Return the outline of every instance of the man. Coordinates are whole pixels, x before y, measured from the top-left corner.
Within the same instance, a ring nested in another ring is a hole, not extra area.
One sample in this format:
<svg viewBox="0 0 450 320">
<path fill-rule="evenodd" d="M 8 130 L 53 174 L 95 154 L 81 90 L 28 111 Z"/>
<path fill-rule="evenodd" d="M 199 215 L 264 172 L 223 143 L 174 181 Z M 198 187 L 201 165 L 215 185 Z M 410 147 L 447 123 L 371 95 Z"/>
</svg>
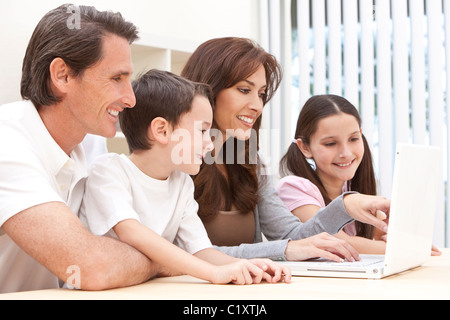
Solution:
<svg viewBox="0 0 450 320">
<path fill-rule="evenodd" d="M 1 106 L 0 111 L 0 293 L 58 287 L 58 278 L 83 289 L 96 290 L 140 283 L 158 274 L 160 267 L 150 261 L 136 250 L 121 242 L 104 237 L 96 237 L 86 230 L 76 215 L 84 192 L 84 180 L 87 174 L 84 151 L 80 144 L 88 133 L 109 137 L 115 136 L 118 112 L 134 106 L 135 100 L 130 81 L 132 70 L 130 45 L 137 37 L 136 27 L 122 18 L 120 14 L 98 11 L 93 7 L 63 5 L 47 13 L 38 24 L 30 40 L 24 59 L 21 86 L 21 95 L 26 100 Z"/>
</svg>

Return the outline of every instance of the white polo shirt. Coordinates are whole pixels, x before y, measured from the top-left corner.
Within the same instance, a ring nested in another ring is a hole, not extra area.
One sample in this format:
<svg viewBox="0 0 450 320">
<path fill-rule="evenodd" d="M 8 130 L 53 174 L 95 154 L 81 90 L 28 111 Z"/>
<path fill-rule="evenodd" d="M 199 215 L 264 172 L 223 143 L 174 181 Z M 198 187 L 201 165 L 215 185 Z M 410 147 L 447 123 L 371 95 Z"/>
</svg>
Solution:
<svg viewBox="0 0 450 320">
<path fill-rule="evenodd" d="M 3 223 L 16 214 L 30 207 L 49 202 L 65 202 L 77 215 L 83 196 L 85 179 L 87 175 L 86 161 L 83 149 L 80 145 L 76 147 L 69 158 L 53 139 L 46 128 L 33 104 L 29 101 L 20 101 L 0 106 L 0 293 L 51 288 L 58 288 L 58 279 L 44 267 L 19 248 L 3 230 Z"/>
</svg>

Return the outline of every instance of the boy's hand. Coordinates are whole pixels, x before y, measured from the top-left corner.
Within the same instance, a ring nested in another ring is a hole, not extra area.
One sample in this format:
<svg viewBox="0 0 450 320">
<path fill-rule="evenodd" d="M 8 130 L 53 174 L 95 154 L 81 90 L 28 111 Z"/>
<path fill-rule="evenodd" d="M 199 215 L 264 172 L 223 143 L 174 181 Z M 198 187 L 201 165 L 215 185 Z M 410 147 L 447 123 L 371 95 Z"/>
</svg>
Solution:
<svg viewBox="0 0 450 320">
<path fill-rule="evenodd" d="M 286 267 L 278 264 L 268 259 L 256 259 L 248 260 L 242 259 L 238 261 L 230 264 L 220 266 L 216 266 L 210 281 L 215 284 L 224 284 L 231 283 L 240 285 L 249 284 L 255 284 L 260 283 L 263 279 L 271 283 L 276 283 L 284 278 L 285 282 L 289 283 L 291 278 L 290 270 Z"/>
<path fill-rule="evenodd" d="M 263 277 L 264 271 L 260 268 L 246 260 L 240 259 L 238 261 L 224 265 L 217 266 L 213 266 L 214 269 L 211 273 L 211 277 L 210 282 L 214 284 L 226 284 L 231 283 L 241 285 L 256 283 L 259 283 Z"/>
<path fill-rule="evenodd" d="M 270 283 L 276 283 L 284 280 L 285 283 L 290 283 L 291 279 L 291 273 L 290 269 L 286 266 L 281 265 L 269 259 L 250 259 L 249 261 L 257 266 L 264 271 L 263 279 Z"/>
</svg>

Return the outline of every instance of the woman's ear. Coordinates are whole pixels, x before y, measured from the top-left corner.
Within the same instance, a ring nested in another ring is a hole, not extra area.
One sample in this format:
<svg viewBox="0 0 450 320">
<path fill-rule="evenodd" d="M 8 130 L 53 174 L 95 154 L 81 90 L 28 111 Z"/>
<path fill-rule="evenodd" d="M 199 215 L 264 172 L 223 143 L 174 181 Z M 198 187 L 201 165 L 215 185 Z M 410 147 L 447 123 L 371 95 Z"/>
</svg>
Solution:
<svg viewBox="0 0 450 320">
<path fill-rule="evenodd" d="M 148 138 L 154 140 L 155 140 L 162 144 L 168 144 L 170 141 L 170 131 L 171 131 L 169 122 L 165 119 L 161 117 L 157 117 L 152 120 L 152 121 L 148 129 Z"/>
<path fill-rule="evenodd" d="M 312 158 L 312 154 L 308 145 L 304 143 L 302 139 L 298 138 L 300 139 L 297 139 L 297 145 L 299 149 L 305 157 L 305 158 L 310 159 Z"/>
</svg>

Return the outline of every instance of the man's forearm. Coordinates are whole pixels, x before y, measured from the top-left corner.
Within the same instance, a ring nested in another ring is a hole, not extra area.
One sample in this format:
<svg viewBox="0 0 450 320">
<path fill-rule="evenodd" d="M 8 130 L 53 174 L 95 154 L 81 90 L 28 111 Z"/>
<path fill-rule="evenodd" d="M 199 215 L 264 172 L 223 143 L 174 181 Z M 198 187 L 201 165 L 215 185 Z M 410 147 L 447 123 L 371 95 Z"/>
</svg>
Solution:
<svg viewBox="0 0 450 320">
<path fill-rule="evenodd" d="M 99 290 L 134 285 L 145 281 L 157 275 L 160 271 L 159 265 L 152 262 L 137 250 L 120 241 L 111 238 L 95 236 L 86 229 L 81 222 L 64 203 L 53 202 L 36 206 L 23 211 L 8 219 L 2 226 L 5 231 L 18 246 L 62 280 L 75 287 L 90 290 Z"/>
<path fill-rule="evenodd" d="M 97 261 L 96 265 L 85 267 L 85 270 L 80 270 L 80 288 L 84 290 L 102 290 L 121 287 L 125 287 L 142 283 L 158 276 L 162 270 L 158 264 L 150 260 L 140 252 L 134 248 L 121 241 L 106 237 L 98 237 L 99 248 L 109 248 L 107 255 L 103 250 L 98 250 L 92 258 L 93 262 Z"/>
</svg>

